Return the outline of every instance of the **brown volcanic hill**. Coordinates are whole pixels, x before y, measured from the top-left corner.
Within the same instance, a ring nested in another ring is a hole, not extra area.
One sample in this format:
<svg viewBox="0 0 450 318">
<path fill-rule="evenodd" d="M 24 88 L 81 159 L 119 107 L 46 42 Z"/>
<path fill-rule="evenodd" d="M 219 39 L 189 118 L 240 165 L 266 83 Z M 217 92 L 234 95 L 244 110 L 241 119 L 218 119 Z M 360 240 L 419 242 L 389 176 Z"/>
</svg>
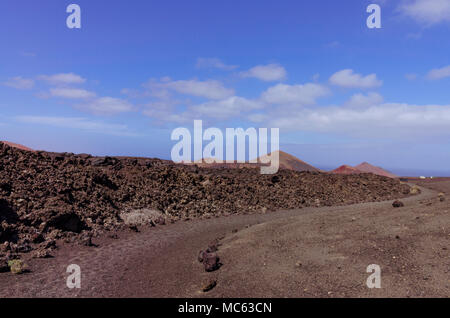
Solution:
<svg viewBox="0 0 450 318">
<path fill-rule="evenodd" d="M 331 171 L 331 173 L 336 174 L 350 175 L 351 174 L 359 174 L 363 172 L 355 168 L 348 165 L 343 165 L 336 169 Z"/>
<path fill-rule="evenodd" d="M 302 172 L 300 171 L 320 172 L 321 170 L 314 167 L 301 160 L 294 156 L 282 151 L 278 151 L 279 155 L 279 168 Z M 227 162 L 219 163 L 213 163 L 209 164 L 202 160 L 198 160 L 186 165 L 196 165 L 202 168 L 231 168 L 235 169 L 252 168 L 258 168 L 263 165 L 262 160 L 268 156 L 264 155 L 256 159 L 258 163 L 238 163 L 236 160 L 232 163 L 225 163 Z"/>
<path fill-rule="evenodd" d="M 0 143 L 3 143 L 11 147 L 27 151 L 34 151 L 34 150 L 30 148 L 23 145 L 11 142 L 5 141 L 0 141 Z"/>
<path fill-rule="evenodd" d="M 397 176 L 392 173 L 388 171 L 387 171 L 380 167 L 374 166 L 366 162 L 365 162 L 355 167 L 355 168 L 363 172 L 368 173 L 372 173 L 378 175 L 387 177 L 392 178 L 398 178 L 398 176 Z"/>
<path fill-rule="evenodd" d="M 319 172 L 320 170 L 310 165 L 294 156 L 282 151 L 278 151 L 279 155 L 279 165 L 280 169 L 286 169 L 296 171 L 304 171 Z M 258 162 L 261 162 L 263 157 L 264 158 L 268 156 L 267 155 L 259 158 L 258 157 Z"/>
</svg>

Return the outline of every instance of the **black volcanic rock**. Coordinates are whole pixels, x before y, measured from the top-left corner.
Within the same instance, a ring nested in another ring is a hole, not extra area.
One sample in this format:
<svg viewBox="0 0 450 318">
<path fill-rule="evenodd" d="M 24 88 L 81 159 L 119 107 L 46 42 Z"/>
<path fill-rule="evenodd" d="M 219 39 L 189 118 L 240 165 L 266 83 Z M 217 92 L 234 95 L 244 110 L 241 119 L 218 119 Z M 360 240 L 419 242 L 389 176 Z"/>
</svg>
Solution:
<svg viewBox="0 0 450 318">
<path fill-rule="evenodd" d="M 138 209 L 152 209 L 160 211 L 169 222 L 196 217 L 270 211 L 320 205 L 338 205 L 396 199 L 409 195 L 409 187 L 396 180 L 371 174 L 349 175 L 333 175 L 316 172 L 300 172 L 281 169 L 277 175 L 261 175 L 259 169 L 213 169 L 174 164 L 170 161 L 155 159 L 92 157 L 85 155 L 23 151 L 0 142 L 0 244 L 8 240 L 22 246 L 27 240 L 34 244 L 34 238 L 39 232 L 39 241 L 79 235 L 83 232 L 99 233 L 123 227 L 123 222 L 119 216 L 120 212 Z"/>
</svg>

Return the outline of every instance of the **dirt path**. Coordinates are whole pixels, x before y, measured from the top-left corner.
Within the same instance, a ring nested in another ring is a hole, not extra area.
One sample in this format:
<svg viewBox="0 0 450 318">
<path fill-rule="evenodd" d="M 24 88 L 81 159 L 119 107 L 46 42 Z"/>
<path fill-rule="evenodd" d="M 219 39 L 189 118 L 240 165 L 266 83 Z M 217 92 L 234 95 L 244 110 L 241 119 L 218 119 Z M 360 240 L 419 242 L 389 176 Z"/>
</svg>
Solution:
<svg viewBox="0 0 450 318">
<path fill-rule="evenodd" d="M 184 222 L 144 230 L 140 233 L 119 233 L 120 239 L 103 238 L 95 241 L 98 248 L 63 245 L 52 259 L 30 260 L 31 273 L 23 275 L 0 274 L 0 297 L 244 297 L 353 297 L 450 296 L 449 228 L 450 220 L 450 205 L 448 201 L 439 202 L 436 191 L 424 189 L 422 194 L 403 200 L 405 208 L 392 209 L 392 201 L 352 205 L 343 207 L 311 208 L 258 215 L 242 215 Z M 216 272 L 206 273 L 197 259 L 198 252 L 216 238 L 223 238 L 219 253 L 224 266 Z M 370 264 L 379 264 L 382 269 L 382 290 L 369 290 L 365 284 L 367 278 L 366 267 Z M 66 267 L 71 264 L 80 265 L 82 273 L 82 288 L 71 290 L 66 287 Z M 217 279 L 217 287 L 208 293 L 200 292 L 203 281 L 211 278 Z M 450 192 L 450 182 L 446 181 L 437 190 Z"/>
</svg>

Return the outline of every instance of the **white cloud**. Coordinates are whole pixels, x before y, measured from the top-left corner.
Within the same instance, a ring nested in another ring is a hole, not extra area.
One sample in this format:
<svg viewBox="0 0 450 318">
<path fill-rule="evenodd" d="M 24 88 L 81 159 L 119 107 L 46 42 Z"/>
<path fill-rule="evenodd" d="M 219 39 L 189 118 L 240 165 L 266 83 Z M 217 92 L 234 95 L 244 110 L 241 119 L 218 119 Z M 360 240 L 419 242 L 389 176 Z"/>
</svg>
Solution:
<svg viewBox="0 0 450 318">
<path fill-rule="evenodd" d="M 399 11 L 401 11 L 404 15 L 409 17 L 420 23 L 423 23 L 427 25 L 431 25 L 443 22 L 450 22 L 450 1 L 446 0 L 409 0 L 402 3 L 399 7 Z"/>
<path fill-rule="evenodd" d="M 217 58 L 198 58 L 197 60 L 196 67 L 199 68 L 215 68 L 223 70 L 232 70 L 238 68 L 238 66 L 234 65 L 228 65 L 224 63 L 224 62 Z"/>
<path fill-rule="evenodd" d="M 200 118 L 205 116 L 209 118 L 220 119 L 228 119 L 233 117 L 237 117 L 242 114 L 253 110 L 262 108 L 264 106 L 256 101 L 236 96 L 232 97 L 218 101 L 212 101 L 190 107 L 188 112 L 192 113 L 193 117 Z"/>
<path fill-rule="evenodd" d="M 97 95 L 93 92 L 91 92 L 83 89 L 65 88 L 53 88 L 49 90 L 52 97 L 56 97 L 72 99 L 86 99 L 95 97 Z"/>
<path fill-rule="evenodd" d="M 294 104 L 305 105 L 314 104 L 317 98 L 325 96 L 329 94 L 329 90 L 325 87 L 318 84 L 308 83 L 303 85 L 296 85 L 278 84 L 270 88 L 262 94 L 261 99 L 265 102 L 271 104 Z"/>
<path fill-rule="evenodd" d="M 390 103 L 385 103 L 364 108 L 338 107 L 326 107 L 302 109 L 297 111 L 279 115 L 273 114 L 267 117 L 269 121 L 265 123 L 271 127 L 280 127 L 285 130 L 298 131 L 306 131 L 318 133 L 328 133 L 359 138 L 387 138 L 391 140 L 399 139 L 406 140 L 415 140 L 419 138 L 441 137 L 450 135 L 448 128 L 450 124 L 450 105 L 439 106 L 435 105 L 418 106 L 414 105 Z"/>
<path fill-rule="evenodd" d="M 8 79 L 6 82 L 2 83 L 6 86 L 17 89 L 21 89 L 25 90 L 26 89 L 30 89 L 34 87 L 35 82 L 31 79 L 24 78 L 20 76 L 16 77 L 15 77 Z"/>
<path fill-rule="evenodd" d="M 186 114 L 177 114 L 174 110 L 177 104 L 177 101 L 171 100 L 164 100 L 162 101 L 157 101 L 148 103 L 145 107 L 143 114 L 147 116 L 152 118 L 157 119 L 162 122 L 184 123 L 192 120 L 186 116 Z"/>
<path fill-rule="evenodd" d="M 347 88 L 373 88 L 377 87 L 382 86 L 383 82 L 380 80 L 378 80 L 376 74 L 372 74 L 365 76 L 356 73 L 351 69 L 344 69 L 332 75 L 329 80 L 331 84 Z"/>
<path fill-rule="evenodd" d="M 232 96 L 225 98 L 216 100 L 212 100 L 196 105 L 185 105 L 185 110 L 181 112 L 176 112 L 175 106 L 183 104 L 179 101 L 169 98 L 165 98 L 149 103 L 144 111 L 145 115 L 168 122 L 172 121 L 178 123 L 191 121 L 194 119 L 207 119 L 223 120 L 235 118 L 243 118 L 248 117 L 261 119 L 261 115 L 251 113 L 257 110 L 265 109 L 267 111 L 277 107 L 285 109 L 294 106 L 293 107 L 316 104 L 316 99 L 330 94 L 329 89 L 321 85 L 312 83 L 308 83 L 303 85 L 292 85 L 278 84 L 268 89 L 257 99 L 249 99 L 237 96 Z M 163 85 L 159 82 L 158 85 Z"/>
<path fill-rule="evenodd" d="M 257 123 L 267 122 L 269 117 L 268 116 L 268 115 L 260 113 L 252 113 L 254 114 L 249 114 L 247 117 L 249 121 Z"/>
<path fill-rule="evenodd" d="M 214 80 L 198 81 L 200 80 L 182 80 L 172 81 L 169 77 L 159 82 L 152 80 L 144 84 L 144 87 L 148 90 L 147 93 L 152 96 L 164 99 L 170 98 L 170 91 L 176 92 L 181 94 L 212 99 L 223 99 L 234 95 L 234 90 L 225 87 L 220 81 Z"/>
<path fill-rule="evenodd" d="M 450 65 L 442 68 L 432 70 L 428 73 L 427 78 L 431 80 L 437 80 L 445 78 L 450 77 Z"/>
<path fill-rule="evenodd" d="M 22 123 L 35 124 L 51 126 L 61 128 L 77 129 L 91 132 L 111 135 L 124 136 L 137 136 L 137 134 L 131 133 L 126 125 L 118 124 L 111 124 L 97 121 L 93 121 L 85 118 L 77 117 L 62 117 L 40 116 L 19 116 L 14 118 L 15 120 Z"/>
<path fill-rule="evenodd" d="M 216 119 L 224 120 L 238 117 L 253 110 L 264 108 L 264 104 L 258 101 L 246 99 L 246 98 L 235 96 L 234 96 L 221 100 L 214 100 L 199 104 L 187 107 L 185 111 L 177 113 L 173 112 L 177 103 L 172 101 L 161 101 L 149 103 L 144 111 L 144 115 L 167 122 L 172 122 L 181 123 L 190 122 L 196 119 L 201 119 L 205 120 Z"/>
<path fill-rule="evenodd" d="M 374 105 L 378 105 L 383 102 L 383 98 L 380 94 L 372 92 L 365 95 L 360 93 L 353 95 L 350 99 L 350 100 L 345 103 L 345 106 L 353 108 L 360 108 L 364 107 L 366 108 Z"/>
<path fill-rule="evenodd" d="M 228 97 L 234 94 L 234 90 L 224 87 L 220 81 L 212 80 L 203 81 L 191 80 L 180 80 L 172 82 L 165 83 L 167 87 L 179 93 L 189 95 L 208 98 L 213 99 L 220 99 Z"/>
<path fill-rule="evenodd" d="M 171 98 L 171 93 L 169 89 L 166 85 L 166 83 L 172 81 L 165 78 L 159 81 L 152 79 L 142 85 L 146 91 L 142 92 L 138 90 L 129 90 L 131 89 L 122 90 L 122 92 L 128 95 L 133 97 L 140 96 L 150 96 L 162 99 L 167 99 Z"/>
<path fill-rule="evenodd" d="M 247 71 L 241 73 L 241 76 L 245 78 L 256 78 L 263 81 L 277 81 L 282 80 L 286 78 L 287 74 L 286 70 L 281 65 L 275 64 L 271 64 L 267 65 L 262 65 L 256 66 Z"/>
<path fill-rule="evenodd" d="M 85 103 L 78 105 L 75 107 L 83 111 L 89 112 L 96 115 L 113 115 L 133 111 L 134 109 L 133 105 L 128 102 L 128 101 L 121 99 L 109 97 L 101 97 Z"/>
<path fill-rule="evenodd" d="M 87 81 L 85 79 L 78 75 L 73 73 L 60 73 L 62 74 L 46 75 L 42 75 L 37 78 L 44 81 L 45 81 L 53 85 L 58 85 L 77 84 L 81 84 Z"/>
</svg>

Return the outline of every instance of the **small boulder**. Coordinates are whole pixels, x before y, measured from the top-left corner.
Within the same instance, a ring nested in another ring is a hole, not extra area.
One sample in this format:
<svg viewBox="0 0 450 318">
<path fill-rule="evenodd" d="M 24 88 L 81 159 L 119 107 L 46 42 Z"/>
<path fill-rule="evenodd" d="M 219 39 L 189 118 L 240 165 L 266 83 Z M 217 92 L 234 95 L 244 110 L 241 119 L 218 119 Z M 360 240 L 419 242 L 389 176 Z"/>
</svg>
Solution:
<svg viewBox="0 0 450 318">
<path fill-rule="evenodd" d="M 221 264 L 220 265 L 219 258 L 216 253 L 207 253 L 203 261 L 204 267 L 206 272 L 211 272 L 215 271 L 219 269 Z"/>
<path fill-rule="evenodd" d="M 8 263 L 11 273 L 19 275 L 27 271 L 27 265 L 22 262 L 24 261 L 17 259 L 13 259 L 15 260 L 10 260 Z"/>
<path fill-rule="evenodd" d="M 404 207 L 404 203 L 398 200 L 397 200 L 395 201 L 394 201 L 392 205 L 393 205 L 394 208 L 397 208 Z"/>
<path fill-rule="evenodd" d="M 205 293 L 210 291 L 217 286 L 217 281 L 213 279 L 211 279 L 206 281 L 205 281 L 202 287 L 202 291 Z"/>
<path fill-rule="evenodd" d="M 421 192 L 420 188 L 416 185 L 415 185 L 411 187 L 410 190 L 410 194 L 414 195 L 418 194 L 422 193 Z"/>
<path fill-rule="evenodd" d="M 138 209 L 127 212 L 123 212 L 119 215 L 120 217 L 126 225 L 131 226 L 135 225 L 138 226 L 145 226 L 147 225 L 154 226 L 158 224 L 162 225 L 165 224 L 165 219 L 163 215 L 160 211 L 148 209 Z"/>
</svg>

